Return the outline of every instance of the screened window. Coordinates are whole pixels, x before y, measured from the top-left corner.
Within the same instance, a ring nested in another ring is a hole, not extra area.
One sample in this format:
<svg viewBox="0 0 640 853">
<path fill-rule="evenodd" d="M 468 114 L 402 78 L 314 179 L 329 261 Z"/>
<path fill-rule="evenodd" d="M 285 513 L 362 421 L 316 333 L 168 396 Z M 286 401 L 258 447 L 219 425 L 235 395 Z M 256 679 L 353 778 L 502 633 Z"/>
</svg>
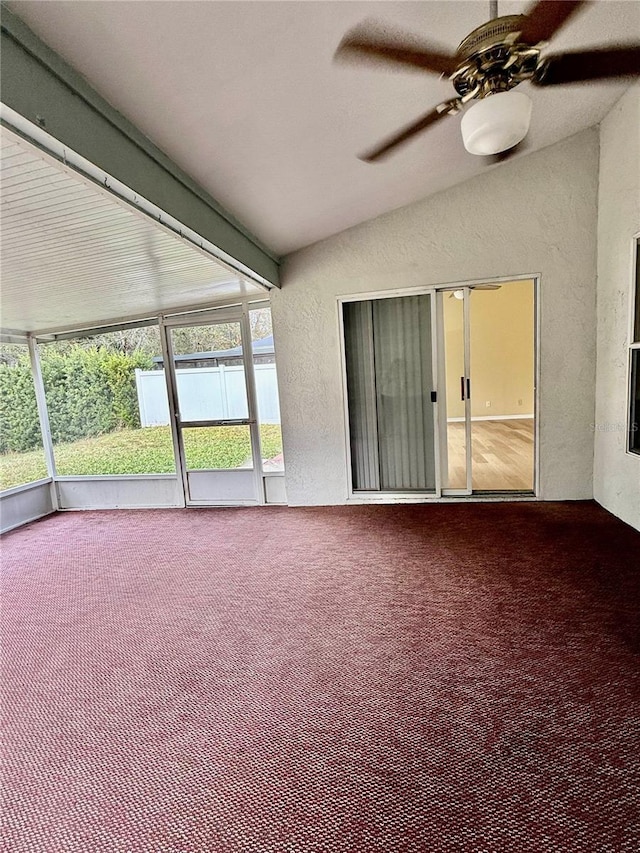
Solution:
<svg viewBox="0 0 640 853">
<path fill-rule="evenodd" d="M 85 476 L 171 473 L 175 471 L 175 464 L 159 331 L 157 325 L 152 325 L 41 344 L 39 350 L 57 474 L 61 476 Z"/>
<path fill-rule="evenodd" d="M 44 478 L 48 476 L 43 447 L 33 379 L 27 344 L 0 344 L 0 490 L 8 489 Z"/>
</svg>

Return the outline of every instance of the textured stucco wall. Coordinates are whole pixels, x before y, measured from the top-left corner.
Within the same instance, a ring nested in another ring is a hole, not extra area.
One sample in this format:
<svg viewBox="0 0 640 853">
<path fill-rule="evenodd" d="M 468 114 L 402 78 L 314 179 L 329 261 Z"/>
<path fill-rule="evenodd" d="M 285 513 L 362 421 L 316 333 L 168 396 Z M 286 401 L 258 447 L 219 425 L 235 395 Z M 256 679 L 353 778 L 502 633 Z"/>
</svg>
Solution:
<svg viewBox="0 0 640 853">
<path fill-rule="evenodd" d="M 636 85 L 626 93 L 601 124 L 598 232 L 598 281 L 597 388 L 594 474 L 594 497 L 607 509 L 640 530 L 640 457 L 625 453 L 627 413 L 626 409 L 632 278 L 631 248 L 633 236 L 640 231 L 640 85 Z"/>
<path fill-rule="evenodd" d="M 540 403 L 541 457 L 541 495 L 546 499 L 579 499 L 592 497 L 596 321 L 595 315 L 598 152 L 598 131 L 591 129 L 549 148 L 501 166 L 449 190 L 356 227 L 286 258 L 280 291 L 272 295 L 274 331 L 276 337 L 288 498 L 291 504 L 342 504 L 347 498 L 347 482 L 337 297 L 354 293 L 522 274 L 541 274 L 541 374 Z"/>
</svg>

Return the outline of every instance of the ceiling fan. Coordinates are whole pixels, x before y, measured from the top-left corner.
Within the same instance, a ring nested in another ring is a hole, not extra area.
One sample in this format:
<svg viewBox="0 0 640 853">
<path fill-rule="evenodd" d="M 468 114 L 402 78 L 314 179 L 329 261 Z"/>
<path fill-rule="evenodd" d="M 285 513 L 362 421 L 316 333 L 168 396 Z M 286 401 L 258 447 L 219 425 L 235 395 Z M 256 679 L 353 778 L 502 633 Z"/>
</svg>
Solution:
<svg viewBox="0 0 640 853">
<path fill-rule="evenodd" d="M 462 116 L 461 128 L 464 145 L 468 152 L 478 155 L 489 155 L 502 159 L 514 152 L 528 132 L 531 114 L 531 99 L 523 92 L 512 91 L 523 81 L 529 81 L 538 87 L 640 75 L 640 44 L 619 45 L 557 54 L 541 54 L 546 44 L 580 8 L 587 5 L 586 0 L 537 0 L 525 14 L 497 17 L 497 0 L 490 2 L 492 19 L 471 32 L 453 54 L 403 33 L 390 37 L 377 24 L 365 23 L 348 32 L 337 49 L 335 58 L 339 60 L 376 62 L 445 75 L 451 80 L 457 96 L 443 102 L 359 158 L 367 162 L 376 162 L 394 151 L 402 144 L 447 116 L 459 114 L 468 102 L 476 101 Z"/>
</svg>

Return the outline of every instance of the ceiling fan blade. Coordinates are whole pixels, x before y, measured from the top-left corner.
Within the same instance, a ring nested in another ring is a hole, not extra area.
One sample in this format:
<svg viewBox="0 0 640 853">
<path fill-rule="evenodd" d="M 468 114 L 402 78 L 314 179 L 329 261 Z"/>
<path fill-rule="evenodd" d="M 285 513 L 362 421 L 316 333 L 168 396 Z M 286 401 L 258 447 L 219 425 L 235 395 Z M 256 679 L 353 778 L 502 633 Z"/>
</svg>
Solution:
<svg viewBox="0 0 640 853">
<path fill-rule="evenodd" d="M 423 42 L 409 34 L 386 35 L 380 28 L 373 25 L 362 25 L 348 32 L 338 47 L 334 58 L 343 61 L 366 60 L 381 63 L 399 65 L 415 69 L 419 69 L 449 76 L 457 67 L 459 63 L 455 56 L 436 46 Z"/>
<path fill-rule="evenodd" d="M 580 7 L 586 5 L 586 0 L 537 0 L 526 14 L 526 18 L 519 40 L 530 45 L 535 45 L 540 42 L 550 40 Z"/>
<path fill-rule="evenodd" d="M 389 154 L 397 147 L 409 140 L 414 136 L 448 115 L 457 105 L 457 98 L 451 102 L 447 102 L 438 106 L 384 141 L 375 148 L 358 157 L 365 162 L 376 162 Z"/>
<path fill-rule="evenodd" d="M 536 70 L 531 82 L 539 86 L 544 86 L 630 76 L 640 76 L 640 45 L 623 46 L 597 49 L 550 55 L 544 58 Z"/>
</svg>

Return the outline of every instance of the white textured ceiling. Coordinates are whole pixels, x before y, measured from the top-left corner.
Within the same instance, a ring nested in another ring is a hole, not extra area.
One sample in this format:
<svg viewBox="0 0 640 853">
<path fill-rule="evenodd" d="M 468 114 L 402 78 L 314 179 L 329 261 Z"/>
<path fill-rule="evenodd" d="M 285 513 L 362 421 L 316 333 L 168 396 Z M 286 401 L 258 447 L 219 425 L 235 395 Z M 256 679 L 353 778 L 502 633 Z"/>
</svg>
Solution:
<svg viewBox="0 0 640 853">
<path fill-rule="evenodd" d="M 402 71 L 391 73 L 372 68 L 334 65 L 331 58 L 345 30 L 371 16 L 454 48 L 465 35 L 489 17 L 489 2 L 302 2 L 174 2 L 65 2 L 32 0 L 9 5 L 37 34 L 89 80 L 96 89 L 270 248 L 283 254 L 462 181 L 488 168 L 463 150 L 457 117 L 444 122 L 386 161 L 373 165 L 360 162 L 355 156 L 452 93 L 449 83 L 426 74 Z M 534 104 L 528 151 L 544 147 L 599 122 L 629 84 L 609 83 L 539 89 L 523 84 L 532 94 Z M 640 2 L 600 0 L 570 21 L 553 43 L 553 50 L 640 39 Z M 529 3 L 501 0 L 500 15 L 522 11 Z"/>
<path fill-rule="evenodd" d="M 20 332 L 82 328 L 136 316 L 149 316 L 172 309 L 211 304 L 229 297 L 265 294 L 260 286 L 240 282 L 234 274 L 190 244 L 43 153 L 5 128 L 0 133 L 1 218 L 0 222 L 2 290 L 0 326 Z"/>
</svg>

